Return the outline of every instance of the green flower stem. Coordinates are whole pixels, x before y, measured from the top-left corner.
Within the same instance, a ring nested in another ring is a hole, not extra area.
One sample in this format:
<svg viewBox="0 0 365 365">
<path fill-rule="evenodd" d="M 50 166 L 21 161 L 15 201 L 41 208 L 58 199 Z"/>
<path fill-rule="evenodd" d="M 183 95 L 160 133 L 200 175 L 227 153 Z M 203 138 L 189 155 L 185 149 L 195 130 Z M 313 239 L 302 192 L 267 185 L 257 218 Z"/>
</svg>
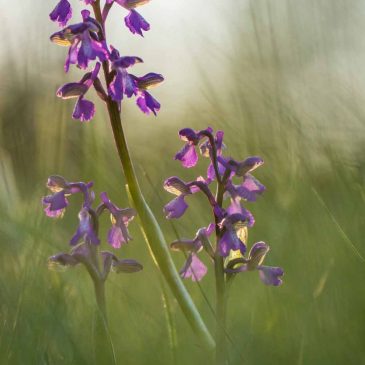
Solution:
<svg viewBox="0 0 365 365">
<path fill-rule="evenodd" d="M 219 246 L 220 232 L 217 219 L 216 220 L 216 249 L 214 258 L 215 264 L 216 293 L 216 365 L 227 365 L 227 357 L 226 324 L 227 295 L 224 267 L 224 258 L 219 253 L 218 244 Z M 218 186 L 216 199 L 219 206 L 222 207 L 223 201 L 224 186 L 229 175 L 226 171 L 221 181 L 218 181 Z"/>
<path fill-rule="evenodd" d="M 94 348 L 95 354 L 96 364 L 111 364 L 116 365 L 116 360 L 114 350 L 109 331 L 107 316 L 106 304 L 105 297 L 105 284 L 104 280 L 100 279 L 97 280 L 93 279 L 95 295 L 97 304 L 97 309 L 95 326 L 94 333 Z"/>
<path fill-rule="evenodd" d="M 178 342 L 175 323 L 173 310 L 172 306 L 173 304 L 166 289 L 166 285 L 164 282 L 161 274 L 159 274 L 161 283 L 162 295 L 162 300 L 165 311 L 166 322 L 167 326 L 168 336 L 171 354 L 171 363 L 177 365 L 178 361 L 177 352 Z"/>
<path fill-rule="evenodd" d="M 205 325 L 197 309 L 183 283 L 175 267 L 166 242 L 160 227 L 150 208 L 145 200 L 138 183 L 130 156 L 122 125 L 117 103 L 113 101 L 109 98 L 107 102 L 108 111 L 119 156 L 128 186 L 129 191 L 138 214 L 141 224 L 141 229 L 155 261 L 162 273 L 173 294 L 177 300 L 183 312 L 194 331 L 204 345 L 209 349 L 214 349 L 215 345 L 214 341 L 209 331 Z"/>
</svg>

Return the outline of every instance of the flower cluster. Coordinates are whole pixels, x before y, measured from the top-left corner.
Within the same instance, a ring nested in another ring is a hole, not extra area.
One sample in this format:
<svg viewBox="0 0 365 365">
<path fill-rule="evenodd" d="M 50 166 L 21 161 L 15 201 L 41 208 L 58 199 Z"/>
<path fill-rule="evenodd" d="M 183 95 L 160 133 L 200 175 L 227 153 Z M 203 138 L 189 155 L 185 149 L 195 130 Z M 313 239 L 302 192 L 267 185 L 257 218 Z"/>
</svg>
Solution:
<svg viewBox="0 0 365 365">
<path fill-rule="evenodd" d="M 143 31 L 148 31 L 150 26 L 144 18 L 134 9 L 148 2 L 148 0 L 106 0 L 101 14 L 97 10 L 100 6 L 93 0 L 84 0 L 85 5 L 89 5 L 93 7 L 96 18 L 92 17 L 90 11 L 85 9 L 81 11 L 82 22 L 70 25 L 66 25 L 72 16 L 72 9 L 68 0 L 60 0 L 50 15 L 50 19 L 58 23 L 63 29 L 51 35 L 50 40 L 59 45 L 69 47 L 64 67 L 67 73 L 71 65 L 76 65 L 79 69 L 88 70 L 91 62 L 96 61 L 92 69 L 83 76 L 80 81 L 66 84 L 58 89 L 57 96 L 64 99 L 73 98 L 77 99 L 72 117 L 81 121 L 90 121 L 95 113 L 94 103 L 83 98 L 92 85 L 101 99 L 105 102 L 109 100 L 118 103 L 120 110 L 120 104 L 124 96 L 128 98 L 135 96 L 137 105 L 141 111 L 147 114 L 152 112 L 155 116 L 160 108 L 160 104 L 147 90 L 165 80 L 162 75 L 152 72 L 140 77 L 135 76 L 126 70 L 138 63 L 144 62 L 141 58 L 134 56 L 120 56 L 119 51 L 112 46 L 108 46 L 105 36 L 105 23 L 110 9 L 114 3 L 118 4 L 128 11 L 128 15 L 124 18 L 126 27 L 134 34 L 143 35 Z M 98 76 L 100 69 L 100 63 L 103 63 L 106 83 L 105 88 Z"/>
<path fill-rule="evenodd" d="M 177 240 L 171 244 L 171 249 L 182 251 L 187 254 L 187 260 L 180 273 L 183 278 L 190 278 L 194 281 L 200 281 L 207 272 L 207 266 L 198 258 L 197 254 L 204 249 L 213 261 L 218 257 L 224 257 L 225 272 L 227 276 L 246 271 L 258 270 L 262 281 L 266 284 L 276 286 L 282 283 L 280 278 L 283 274 L 283 270 L 277 267 L 263 266 L 262 263 L 269 250 L 269 246 L 263 242 L 253 244 L 246 258 L 248 230 L 255 224 L 254 217 L 244 205 L 245 202 L 255 202 L 266 188 L 250 173 L 263 164 L 263 160 L 256 156 L 249 157 L 242 161 L 238 161 L 234 159 L 223 155 L 223 151 L 226 147 L 223 142 L 224 131 L 218 131 L 214 134 L 212 128 L 196 131 L 186 128 L 179 132 L 179 136 L 185 143 L 181 150 L 175 155 L 175 159 L 180 161 L 183 167 L 190 168 L 197 164 L 199 157 L 197 150 L 199 150 L 201 155 L 209 159 L 206 179 L 200 175 L 195 181 L 186 182 L 175 176 L 168 178 L 164 183 L 165 190 L 177 196 L 164 207 L 166 218 L 179 218 L 184 214 L 188 207 L 186 200 L 188 196 L 200 191 L 206 196 L 209 202 L 214 220 L 208 227 L 199 229 L 194 239 L 190 240 Z M 215 230 L 217 242 L 214 248 L 209 239 L 209 237 Z M 217 183 L 217 194 L 213 194 L 211 188 L 213 182 Z"/>
<path fill-rule="evenodd" d="M 112 203 L 105 192 L 100 194 L 101 202 L 94 210 L 92 206 L 95 199 L 94 193 L 91 189 L 94 183 L 74 182 L 69 182 L 60 176 L 50 176 L 47 182 L 47 187 L 53 194 L 43 197 L 42 201 L 46 215 L 52 218 L 62 217 L 69 203 L 68 198 L 73 194 L 81 193 L 83 197 L 81 208 L 78 215 L 79 224 L 74 234 L 69 242 L 72 248 L 70 253 L 60 253 L 50 257 L 49 262 L 51 266 L 65 267 L 72 266 L 82 263 L 87 266 L 88 270 L 94 271 L 101 279 L 105 280 L 111 268 L 117 272 L 136 272 L 142 270 L 142 265 L 136 261 L 128 259 L 120 260 L 111 252 L 107 251 L 100 251 L 99 256 L 104 265 L 101 273 L 95 263 L 95 250 L 100 244 L 100 239 L 98 235 L 99 218 L 103 212 L 108 211 L 110 214 L 112 224 L 108 232 L 107 241 L 112 247 L 118 249 L 132 239 L 128 231 L 128 224 L 136 215 L 134 209 L 129 208 L 121 209 Z"/>
</svg>

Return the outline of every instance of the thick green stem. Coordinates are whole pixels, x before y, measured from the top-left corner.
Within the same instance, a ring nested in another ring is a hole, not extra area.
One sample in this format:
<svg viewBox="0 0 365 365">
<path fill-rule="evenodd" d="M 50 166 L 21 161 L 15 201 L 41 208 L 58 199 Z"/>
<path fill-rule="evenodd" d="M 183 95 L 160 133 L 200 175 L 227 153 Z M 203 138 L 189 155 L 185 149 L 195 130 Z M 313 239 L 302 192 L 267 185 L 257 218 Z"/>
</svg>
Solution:
<svg viewBox="0 0 365 365">
<path fill-rule="evenodd" d="M 173 304 L 170 299 L 166 289 L 166 286 L 161 275 L 160 276 L 161 280 L 162 299 L 165 312 L 169 342 L 171 355 L 171 363 L 177 365 L 178 361 L 177 352 L 177 348 L 178 346 L 176 329 L 173 310 L 172 305 Z"/>
<path fill-rule="evenodd" d="M 145 200 L 138 183 L 130 156 L 121 121 L 117 103 L 109 99 L 107 103 L 108 110 L 118 154 L 120 159 L 133 203 L 138 213 L 141 224 L 141 228 L 152 253 L 153 257 L 179 304 L 183 312 L 190 324 L 196 334 L 207 348 L 213 349 L 215 345 L 211 335 L 204 323 L 197 309 L 185 287 L 175 267 L 159 224 Z"/>
<path fill-rule="evenodd" d="M 116 360 L 114 350 L 109 331 L 107 316 L 106 304 L 105 297 L 105 284 L 103 280 L 93 280 L 94 286 L 95 295 L 97 304 L 97 309 L 95 325 L 94 332 L 94 347 L 96 363 L 97 365 L 102 364 L 116 364 Z"/>
</svg>

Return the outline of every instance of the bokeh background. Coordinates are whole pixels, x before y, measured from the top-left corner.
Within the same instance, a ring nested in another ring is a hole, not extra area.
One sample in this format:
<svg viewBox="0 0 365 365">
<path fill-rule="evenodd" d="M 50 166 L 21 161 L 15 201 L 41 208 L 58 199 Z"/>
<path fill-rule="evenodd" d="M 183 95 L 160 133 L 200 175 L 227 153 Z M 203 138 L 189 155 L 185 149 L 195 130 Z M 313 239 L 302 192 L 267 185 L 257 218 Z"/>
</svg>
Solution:
<svg viewBox="0 0 365 365">
<path fill-rule="evenodd" d="M 130 34 L 123 24 L 124 10 L 116 5 L 108 25 L 109 41 L 125 54 L 141 56 L 146 63 L 133 68 L 136 74 L 152 71 L 163 73 L 167 81 L 152 93 L 163 104 L 157 118 L 144 116 L 130 99 L 123 104 L 123 121 L 142 187 L 169 240 L 175 239 L 174 228 L 164 219 L 162 208 L 172 197 L 162 189 L 163 179 L 175 174 L 187 180 L 205 172 L 204 162 L 195 170 L 184 169 L 172 158 L 181 145 L 176 132 L 183 127 L 224 129 L 227 153 L 240 159 L 250 155 L 262 155 L 266 164 L 254 174 L 268 187 L 265 195 L 249 207 L 256 216 L 256 225 L 250 232 L 250 243 L 264 239 L 272 248 L 266 263 L 285 268 L 285 284 L 278 288 L 265 287 L 255 273 L 241 274 L 233 283 L 229 300 L 230 364 L 319 364 L 324 365 L 365 364 L 365 227 L 365 70 L 365 3 L 360 0 L 239 0 L 235 1 L 203 0 L 168 1 L 155 0 L 141 8 L 141 13 L 151 24 L 151 30 L 143 38 Z M 81 267 L 63 272 L 48 271 L 46 258 L 55 253 L 68 250 L 68 241 L 77 225 L 78 199 L 74 199 L 64 218 L 56 221 L 44 217 L 40 201 L 46 193 L 45 182 L 50 174 L 61 174 L 71 181 L 95 181 L 95 193 L 106 191 L 122 206 L 128 206 L 124 183 L 104 105 L 97 103 L 97 115 L 91 123 L 82 124 L 71 119 L 73 102 L 56 99 L 55 92 L 60 84 L 82 77 L 78 69 L 64 75 L 63 66 L 66 50 L 49 42 L 48 36 L 58 28 L 47 18 L 56 1 L 33 1 L 11 2 L 0 0 L 0 19 L 2 27 L 0 87 L 0 364 L 94 364 L 94 349 L 92 336 L 95 305 L 91 282 Z M 143 261 L 145 271 L 132 275 L 111 275 L 107 285 L 107 303 L 110 316 L 111 332 L 119 364 L 209 364 L 209 358 L 194 336 L 173 298 L 169 296 L 178 345 L 174 354 L 171 349 L 159 275 L 148 253 L 136 220 L 130 227 L 134 241 L 117 254 Z M 204 199 L 193 197 L 186 215 L 173 224 L 179 235 L 189 238 L 210 221 Z M 199 287 L 190 281 L 185 282 L 210 329 L 214 329 L 214 318 L 209 307 L 215 297 L 212 270 Z M 75 0 L 74 20 L 78 22 L 81 2 Z M 183 256 L 174 252 L 177 267 L 183 264 Z M 105 238 L 107 220 L 101 231 Z"/>
</svg>

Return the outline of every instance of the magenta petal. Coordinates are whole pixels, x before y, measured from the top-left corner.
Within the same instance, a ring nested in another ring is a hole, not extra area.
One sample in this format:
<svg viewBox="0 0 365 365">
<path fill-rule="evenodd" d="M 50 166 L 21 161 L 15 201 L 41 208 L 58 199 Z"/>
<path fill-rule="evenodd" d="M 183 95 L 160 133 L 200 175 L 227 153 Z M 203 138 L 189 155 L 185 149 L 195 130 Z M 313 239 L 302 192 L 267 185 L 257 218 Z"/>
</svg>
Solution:
<svg viewBox="0 0 365 365">
<path fill-rule="evenodd" d="M 53 210 L 51 210 L 49 205 L 47 205 L 44 209 L 45 214 L 49 217 L 52 218 L 57 218 L 62 217 L 63 213 L 64 213 L 65 209 Z"/>
<path fill-rule="evenodd" d="M 186 143 L 183 147 L 175 156 L 175 160 L 177 160 L 181 161 L 182 165 L 187 168 L 191 168 L 191 167 L 195 166 L 198 160 L 198 156 L 196 152 L 195 147 L 194 145 L 190 143 Z"/>
<path fill-rule="evenodd" d="M 190 254 L 184 266 L 181 270 L 180 273 L 181 277 L 185 279 L 190 277 L 192 281 L 199 281 L 205 276 L 207 272 L 207 268 L 201 260 L 193 253 L 191 254 Z"/>
<path fill-rule="evenodd" d="M 51 20 L 53 21 L 57 21 L 61 27 L 66 25 L 68 21 L 72 16 L 72 11 L 70 3 L 66 0 L 60 0 L 59 2 L 53 10 L 49 15 Z"/>
<path fill-rule="evenodd" d="M 81 122 L 86 121 L 90 121 L 93 117 L 95 113 L 95 108 L 94 104 L 90 101 L 83 99 L 83 97 L 80 97 L 76 103 L 72 117 L 75 119 L 79 119 Z"/>
<path fill-rule="evenodd" d="M 124 20 L 125 20 L 125 24 L 133 34 L 138 34 L 142 36 L 143 36 L 143 34 L 142 30 L 147 31 L 151 28 L 149 24 L 139 13 L 134 10 L 131 10 L 129 14 Z"/>
<path fill-rule="evenodd" d="M 115 249 L 120 248 L 123 243 L 126 243 L 126 241 L 122 231 L 121 228 L 115 225 L 113 225 L 109 231 L 108 234 L 108 243 L 112 245 Z"/>
<path fill-rule="evenodd" d="M 278 286 L 282 284 L 282 279 L 279 277 L 283 276 L 284 272 L 282 268 L 278 267 L 262 266 L 258 267 L 260 278 L 264 284 L 269 285 Z"/>
<path fill-rule="evenodd" d="M 184 195 L 180 195 L 171 201 L 166 205 L 165 204 L 164 210 L 167 219 L 180 218 L 184 213 L 188 207 L 184 199 Z"/>
<path fill-rule="evenodd" d="M 262 194 L 265 190 L 265 186 L 261 184 L 258 180 L 251 175 L 246 173 L 245 178 L 243 184 L 239 185 L 236 190 L 237 194 L 242 198 L 248 201 L 252 202 L 256 201 L 258 195 Z"/>
</svg>

